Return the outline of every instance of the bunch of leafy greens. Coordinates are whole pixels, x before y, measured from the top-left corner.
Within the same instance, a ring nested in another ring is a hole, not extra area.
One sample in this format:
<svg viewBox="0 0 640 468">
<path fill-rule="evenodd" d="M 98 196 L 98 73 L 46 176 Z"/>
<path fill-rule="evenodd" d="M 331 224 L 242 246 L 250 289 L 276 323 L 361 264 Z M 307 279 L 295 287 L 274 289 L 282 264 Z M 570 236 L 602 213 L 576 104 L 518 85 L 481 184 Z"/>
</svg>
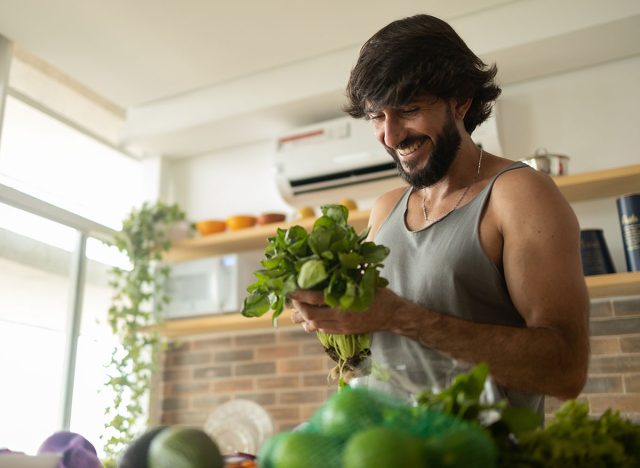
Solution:
<svg viewBox="0 0 640 468">
<path fill-rule="evenodd" d="M 483 402 L 481 397 L 489 374 L 489 368 L 486 363 L 481 363 L 465 373 L 461 373 L 454 378 L 450 386 L 438 393 L 426 390 L 417 395 L 416 399 L 419 406 L 474 423 L 486 428 L 492 436 L 496 444 L 501 451 L 510 450 L 513 444 L 513 438 L 531 431 L 542 425 L 542 418 L 535 412 L 525 408 L 510 407 L 505 400 L 492 403 Z"/>
<path fill-rule="evenodd" d="M 317 219 L 309 233 L 302 226 L 294 226 L 287 229 L 278 229 L 275 237 L 269 238 L 265 253 L 265 258 L 261 263 L 264 268 L 255 272 L 256 282 L 246 289 L 250 294 L 244 301 L 242 315 L 249 317 L 259 317 L 272 309 L 274 326 L 283 310 L 289 294 L 298 289 L 321 291 L 328 306 L 345 311 L 366 311 L 372 303 L 376 288 L 385 287 L 389 282 L 378 274 L 383 261 L 389 253 L 389 248 L 366 240 L 368 228 L 359 235 L 347 221 L 348 209 L 341 205 L 326 205 L 321 207 L 322 216 Z M 349 372 L 353 371 L 369 353 L 369 335 L 328 335 L 318 331 L 318 336 L 328 354 L 338 363 L 336 371 L 342 386 Z"/>
<path fill-rule="evenodd" d="M 502 466 L 508 467 L 561 468 L 585 467 L 598 468 L 613 467 L 628 468 L 640 466 L 640 426 L 622 417 L 619 412 L 609 409 L 599 417 L 590 417 L 588 403 L 570 399 L 562 405 L 546 428 L 531 432 L 520 436 L 515 449 L 504 453 L 502 459 Z"/>
<path fill-rule="evenodd" d="M 491 404 L 481 402 L 481 396 L 489 370 L 486 364 L 479 364 L 468 372 L 458 375 L 449 387 L 438 394 L 426 390 L 416 397 L 419 406 L 478 424 L 488 430 L 499 450 L 498 467 L 520 468 L 635 467 L 640 466 L 640 426 L 621 417 L 618 411 L 608 410 L 598 418 L 590 417 L 588 404 L 573 399 L 565 402 L 543 430 L 541 417 L 537 413 L 524 408 L 509 407 L 504 400 Z"/>
</svg>

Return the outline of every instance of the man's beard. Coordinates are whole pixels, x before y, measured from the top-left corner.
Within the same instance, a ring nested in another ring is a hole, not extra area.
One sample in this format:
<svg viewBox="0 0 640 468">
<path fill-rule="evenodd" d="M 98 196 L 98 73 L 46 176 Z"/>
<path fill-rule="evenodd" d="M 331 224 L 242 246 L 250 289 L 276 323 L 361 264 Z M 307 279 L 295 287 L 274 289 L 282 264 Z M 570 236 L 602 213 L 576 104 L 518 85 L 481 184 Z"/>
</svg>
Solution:
<svg viewBox="0 0 640 468">
<path fill-rule="evenodd" d="M 405 169 L 402 165 L 397 154 L 392 148 L 386 147 L 387 152 L 391 155 L 402 178 L 412 186 L 417 188 L 428 187 L 438 182 L 445 176 L 456 156 L 461 143 L 461 138 L 460 133 L 456 126 L 453 116 L 449 113 L 447 120 L 429 156 L 427 163 L 424 168 L 420 170 L 411 168 Z M 405 147 L 417 139 L 416 137 L 409 137 L 400 144 Z"/>
</svg>

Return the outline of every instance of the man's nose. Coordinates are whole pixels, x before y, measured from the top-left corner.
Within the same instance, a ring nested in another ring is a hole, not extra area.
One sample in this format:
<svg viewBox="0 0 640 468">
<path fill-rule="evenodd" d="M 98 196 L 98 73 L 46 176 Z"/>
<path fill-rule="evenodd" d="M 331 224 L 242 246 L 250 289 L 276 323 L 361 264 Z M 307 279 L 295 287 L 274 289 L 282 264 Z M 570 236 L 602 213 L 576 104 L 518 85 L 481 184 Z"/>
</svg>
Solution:
<svg viewBox="0 0 640 468">
<path fill-rule="evenodd" d="M 399 121 L 395 118 L 388 116 L 384 121 L 383 129 L 384 133 L 384 144 L 390 148 L 395 149 L 399 143 L 401 143 L 404 139 L 404 133 Z"/>
</svg>

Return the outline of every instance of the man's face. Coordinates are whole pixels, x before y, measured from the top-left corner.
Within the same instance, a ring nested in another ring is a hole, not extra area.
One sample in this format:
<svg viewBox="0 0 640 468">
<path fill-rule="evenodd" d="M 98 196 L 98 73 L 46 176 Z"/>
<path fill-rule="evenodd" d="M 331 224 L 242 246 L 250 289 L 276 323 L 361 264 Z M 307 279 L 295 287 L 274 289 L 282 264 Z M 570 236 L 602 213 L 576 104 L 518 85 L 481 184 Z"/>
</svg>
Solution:
<svg viewBox="0 0 640 468">
<path fill-rule="evenodd" d="M 401 176 L 414 187 L 425 187 L 433 185 L 444 177 L 455 158 L 461 142 L 461 136 L 449 106 L 442 100 L 427 99 L 400 109 L 386 109 L 376 112 L 370 112 L 369 117 L 373 123 L 378 139 L 395 161 Z"/>
</svg>

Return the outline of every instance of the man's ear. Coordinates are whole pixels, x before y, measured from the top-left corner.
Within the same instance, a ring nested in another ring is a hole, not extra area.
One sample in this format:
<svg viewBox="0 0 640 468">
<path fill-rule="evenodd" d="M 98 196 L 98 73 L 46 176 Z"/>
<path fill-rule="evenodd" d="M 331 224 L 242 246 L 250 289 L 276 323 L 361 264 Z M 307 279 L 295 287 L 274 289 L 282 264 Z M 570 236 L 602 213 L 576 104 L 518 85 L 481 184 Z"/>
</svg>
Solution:
<svg viewBox="0 0 640 468">
<path fill-rule="evenodd" d="M 463 98 L 454 98 L 451 102 L 453 114 L 456 120 L 463 120 L 470 107 L 472 102 L 472 98 L 461 99 Z"/>
</svg>

